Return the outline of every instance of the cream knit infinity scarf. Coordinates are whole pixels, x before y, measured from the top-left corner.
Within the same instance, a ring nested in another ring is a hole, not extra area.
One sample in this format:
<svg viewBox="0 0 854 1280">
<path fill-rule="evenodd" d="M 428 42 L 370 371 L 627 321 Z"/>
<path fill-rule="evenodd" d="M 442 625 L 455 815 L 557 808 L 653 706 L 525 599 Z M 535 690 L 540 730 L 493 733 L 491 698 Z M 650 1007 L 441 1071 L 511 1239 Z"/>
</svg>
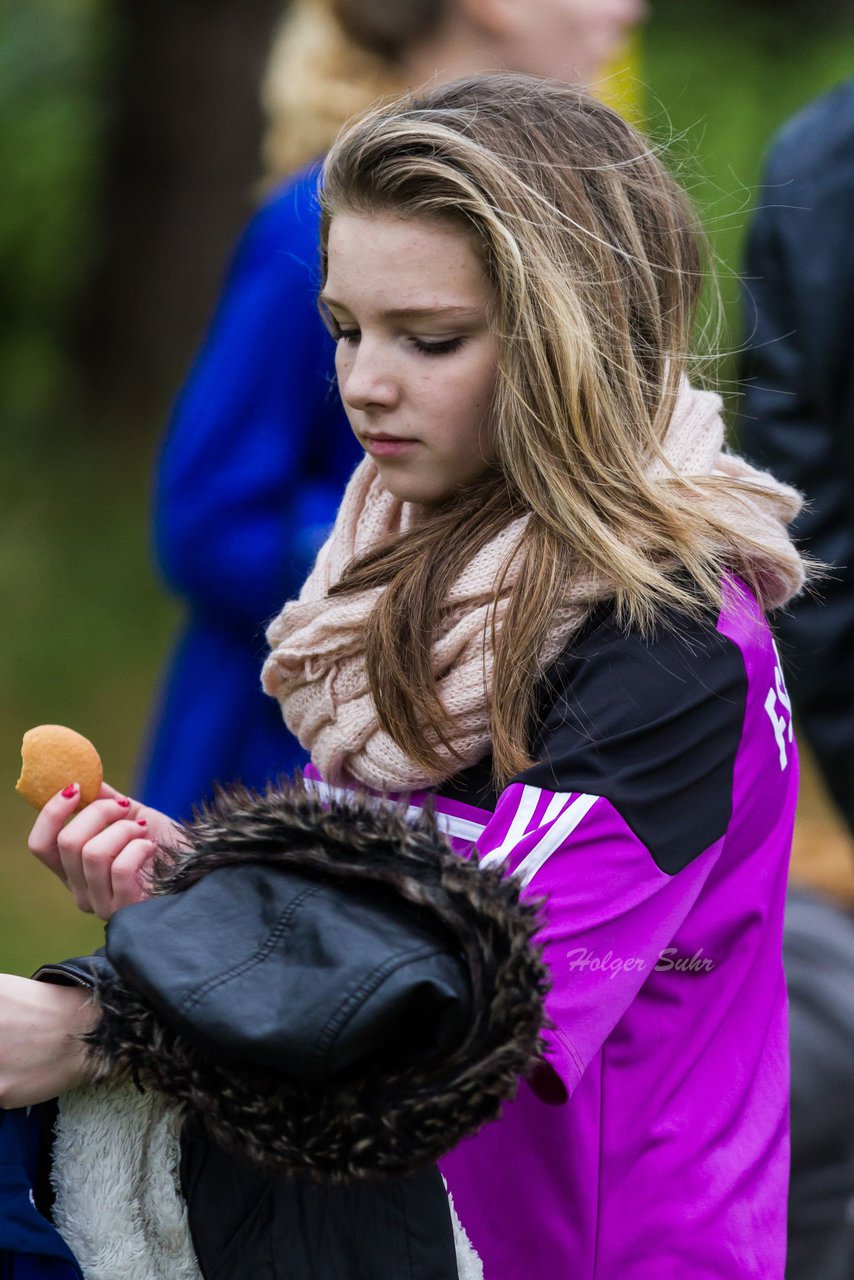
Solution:
<svg viewBox="0 0 854 1280">
<path fill-rule="evenodd" d="M 381 589 L 329 599 L 328 590 L 342 575 L 348 564 L 386 535 L 409 527 L 413 511 L 384 489 L 374 463 L 367 457 L 357 468 L 347 488 L 334 527 L 297 601 L 288 603 L 266 631 L 271 650 L 262 672 L 263 689 L 279 699 L 285 720 L 324 777 L 332 783 L 358 783 L 379 791 L 403 792 L 432 786 L 483 757 L 488 750 L 492 655 L 486 627 L 494 585 L 506 560 L 511 562 L 495 615 L 498 630 L 521 565 L 520 546 L 528 516 L 513 521 L 469 563 L 448 597 L 443 629 L 432 647 L 433 668 L 440 696 L 456 727 L 451 740 L 457 756 L 440 747 L 444 770 L 431 776 L 408 758 L 379 724 L 367 682 L 364 649 L 365 623 Z M 720 489 L 697 498 L 728 525 L 761 545 L 755 557 L 767 600 L 776 608 L 802 588 L 805 571 L 785 529 L 800 508 L 800 495 L 738 457 L 722 453 L 724 433 L 719 396 L 693 389 L 683 380 L 664 444 L 665 457 L 673 471 L 687 477 L 723 476 L 746 483 L 750 492 Z M 611 593 L 610 583 L 587 579 L 577 582 L 558 612 L 541 660 L 545 668 L 559 655 L 595 603 Z M 668 468 L 657 459 L 650 468 L 650 477 L 667 482 Z"/>
</svg>

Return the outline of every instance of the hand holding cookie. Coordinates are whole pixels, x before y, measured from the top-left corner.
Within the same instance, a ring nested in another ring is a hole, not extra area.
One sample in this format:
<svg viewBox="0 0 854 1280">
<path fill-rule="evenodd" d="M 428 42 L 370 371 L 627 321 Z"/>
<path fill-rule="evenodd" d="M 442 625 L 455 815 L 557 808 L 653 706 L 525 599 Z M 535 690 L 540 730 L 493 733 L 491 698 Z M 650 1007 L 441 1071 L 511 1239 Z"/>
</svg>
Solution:
<svg viewBox="0 0 854 1280">
<path fill-rule="evenodd" d="M 148 895 L 143 876 L 144 870 L 161 845 L 175 843 L 181 828 L 166 816 L 123 795 L 102 780 L 100 759 L 93 745 L 80 735 L 62 726 L 41 726 L 26 733 L 22 749 L 23 769 L 16 789 L 40 811 L 29 837 L 29 850 L 67 885 L 80 909 L 107 919 L 120 907 L 143 900 Z"/>
</svg>

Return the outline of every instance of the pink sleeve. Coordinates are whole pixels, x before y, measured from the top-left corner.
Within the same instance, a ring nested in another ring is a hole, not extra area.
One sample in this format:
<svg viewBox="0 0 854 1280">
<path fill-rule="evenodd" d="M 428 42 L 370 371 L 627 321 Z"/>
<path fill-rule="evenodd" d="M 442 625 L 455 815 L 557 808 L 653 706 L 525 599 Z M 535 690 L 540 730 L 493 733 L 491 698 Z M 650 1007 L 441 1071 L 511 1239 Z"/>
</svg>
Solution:
<svg viewBox="0 0 854 1280">
<path fill-rule="evenodd" d="M 502 865 L 521 878 L 529 894 L 545 900 L 544 956 L 551 973 L 552 987 L 547 1007 L 553 1026 L 547 1033 L 549 1071 L 540 1072 L 531 1085 L 546 1101 L 561 1101 L 575 1089 L 584 1071 L 657 965 L 668 963 L 660 957 L 688 914 L 724 842 L 721 838 L 675 874 L 664 872 L 608 799 L 577 793 L 556 793 L 515 782 L 502 792 L 494 815 L 476 843 L 484 865 Z"/>
</svg>

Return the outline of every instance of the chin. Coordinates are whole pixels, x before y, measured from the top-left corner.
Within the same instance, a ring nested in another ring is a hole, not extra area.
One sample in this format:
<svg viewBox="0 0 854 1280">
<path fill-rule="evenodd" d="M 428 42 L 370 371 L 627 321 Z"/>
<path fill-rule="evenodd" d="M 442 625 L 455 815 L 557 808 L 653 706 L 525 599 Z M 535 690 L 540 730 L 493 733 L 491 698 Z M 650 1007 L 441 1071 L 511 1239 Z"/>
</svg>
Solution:
<svg viewBox="0 0 854 1280">
<path fill-rule="evenodd" d="M 452 497 L 456 490 L 448 491 L 439 491 L 427 490 L 415 487 L 410 488 L 387 485 L 386 487 L 393 496 L 399 500 L 413 505 L 425 507 L 432 507 Z"/>
<path fill-rule="evenodd" d="M 423 482 L 419 483 L 416 479 L 384 474 L 380 471 L 380 478 L 387 491 L 400 501 L 425 506 L 433 506 L 453 496 L 458 490 L 458 486 L 442 486 Z"/>
</svg>

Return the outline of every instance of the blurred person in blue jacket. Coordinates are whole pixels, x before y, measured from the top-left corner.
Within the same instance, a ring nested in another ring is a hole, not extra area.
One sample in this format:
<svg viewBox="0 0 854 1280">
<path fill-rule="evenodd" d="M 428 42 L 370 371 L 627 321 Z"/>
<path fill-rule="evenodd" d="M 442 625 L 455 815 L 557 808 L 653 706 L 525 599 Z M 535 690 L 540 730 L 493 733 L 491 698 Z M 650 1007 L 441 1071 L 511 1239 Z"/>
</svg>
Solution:
<svg viewBox="0 0 854 1280">
<path fill-rule="evenodd" d="M 47 1135 L 56 1108 L 47 1104 L 42 1108 L 18 1108 L 0 1111 L 0 1280 L 83 1280 L 83 1274 L 71 1251 L 50 1219 L 49 1204 L 52 1192 L 43 1170 L 43 1150 L 49 1143 Z"/>
<path fill-rule="evenodd" d="M 289 176 L 270 192 L 240 242 L 206 341 L 177 403 L 159 462 L 155 506 L 155 543 L 163 577 L 187 606 L 188 618 L 166 673 L 137 792 L 145 803 L 184 819 L 218 782 L 242 781 L 253 788 L 300 765 L 306 757 L 284 726 L 277 707 L 259 689 L 265 622 L 300 588 L 331 525 L 345 482 L 362 453 L 347 424 L 334 384 L 334 347 L 315 306 L 319 284 L 317 162 L 344 121 L 380 96 L 481 71 L 507 68 L 587 83 L 594 81 L 644 14 L 645 0 L 296 0 L 274 47 L 264 93 L 271 123 L 266 146 L 267 169 Z"/>
</svg>

